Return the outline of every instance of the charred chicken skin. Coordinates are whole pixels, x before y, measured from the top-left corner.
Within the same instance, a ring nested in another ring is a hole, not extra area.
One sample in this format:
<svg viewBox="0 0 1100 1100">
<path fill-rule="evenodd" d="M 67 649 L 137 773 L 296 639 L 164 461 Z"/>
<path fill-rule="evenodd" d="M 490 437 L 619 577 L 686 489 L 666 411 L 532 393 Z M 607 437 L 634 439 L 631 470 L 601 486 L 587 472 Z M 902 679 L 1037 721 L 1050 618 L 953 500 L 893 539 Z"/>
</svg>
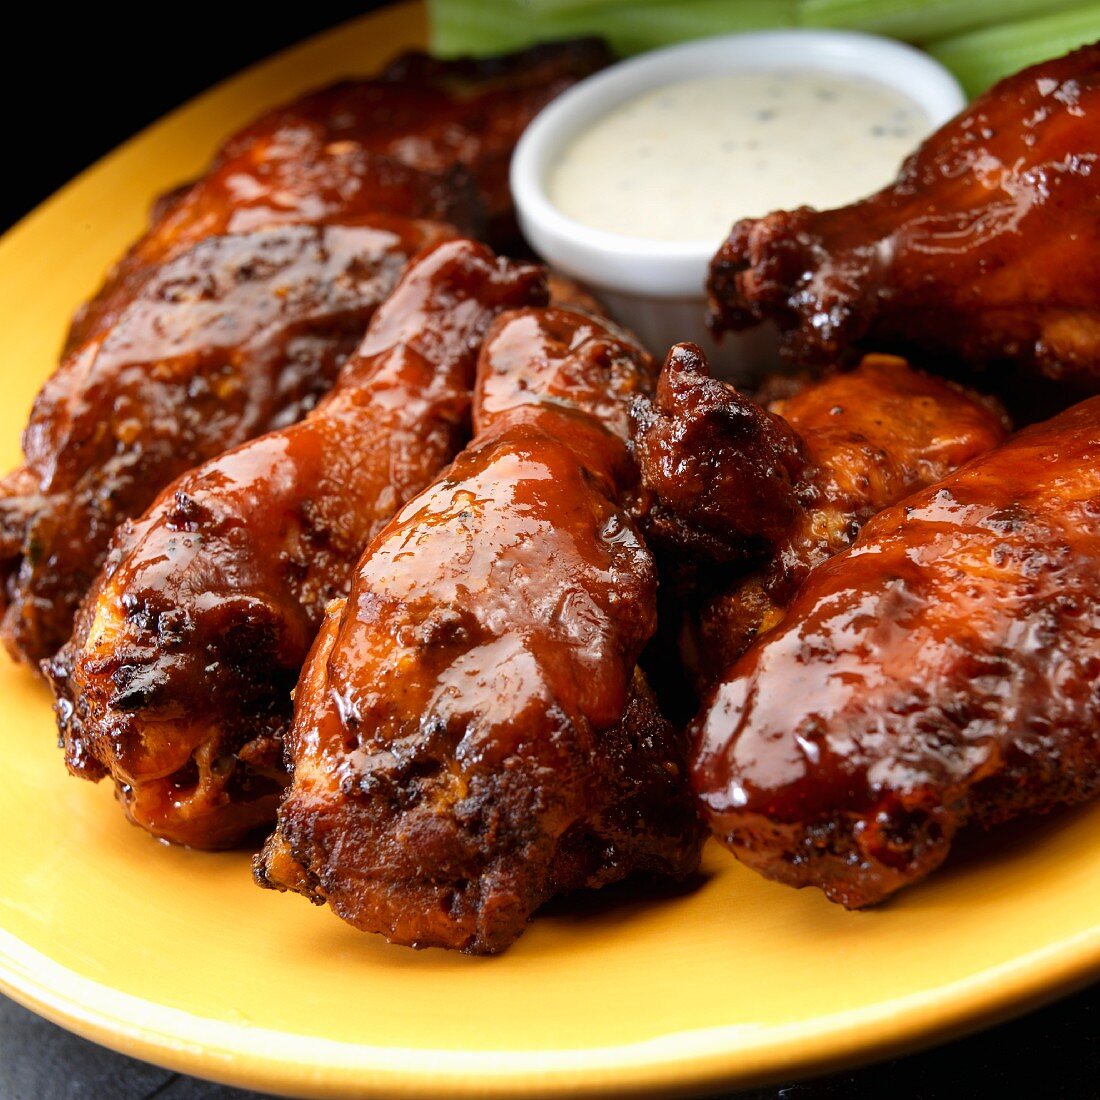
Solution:
<svg viewBox="0 0 1100 1100">
<path fill-rule="evenodd" d="M 0 482 L 0 600 L 5 606 L 0 633 L 12 654 L 33 663 L 51 655 L 68 639 L 77 605 L 97 573 L 116 525 L 142 512 L 165 485 L 187 469 L 251 437 L 301 418 L 330 386 L 411 254 L 450 233 L 438 224 L 376 216 L 354 226 L 292 226 L 213 238 L 157 268 L 115 323 L 69 353 L 37 397 L 24 438 L 25 466 Z"/>
<path fill-rule="evenodd" d="M 292 713 L 291 692 L 328 602 L 344 593 L 364 546 L 397 509 L 430 483 L 466 442 L 477 351 L 493 317 L 507 309 L 546 301 L 542 269 L 497 260 L 484 245 L 458 239 L 440 244 L 413 260 L 391 297 L 380 307 L 360 348 L 345 365 L 334 388 L 304 420 L 244 444 L 190 471 L 171 484 L 143 516 L 120 527 L 104 571 L 78 615 L 74 638 L 46 667 L 54 688 L 69 769 L 90 779 L 111 776 L 130 819 L 161 838 L 204 848 L 231 846 L 274 819 L 275 800 L 285 782 L 280 739 Z"/>
<path fill-rule="evenodd" d="M 297 688 L 295 720 L 287 740 L 294 780 L 279 810 L 279 825 L 255 865 L 261 884 L 303 892 L 361 930 L 377 932 L 398 943 L 493 954 L 513 943 L 534 911 L 556 892 L 603 885 L 637 871 L 681 875 L 695 868 L 700 831 L 685 780 L 680 737 L 660 714 L 635 661 L 655 627 L 656 577 L 652 558 L 627 512 L 637 477 L 628 449 L 630 401 L 651 385 L 651 362 L 626 336 L 584 314 L 555 308 L 515 312 L 497 320 L 480 356 L 473 442 L 431 488 L 408 504 L 371 544 L 356 570 L 349 598 L 331 606 Z"/>
<path fill-rule="evenodd" d="M 475 236 L 487 228 L 491 243 L 510 244 L 516 233 L 507 173 L 513 147 L 529 121 L 555 96 L 609 62 L 610 55 L 596 39 L 548 44 L 497 59 L 440 61 L 416 52 L 400 58 L 372 78 L 346 81 L 275 108 L 225 141 L 202 178 L 163 197 L 154 207 L 151 226 L 112 273 L 98 296 L 75 318 L 70 347 L 113 318 L 119 301 L 125 303 L 147 270 L 208 237 L 281 224 L 335 223 L 381 210 L 400 216 L 441 220 Z"/>
<path fill-rule="evenodd" d="M 869 521 L 853 547 L 814 570 L 794 600 L 783 623 L 748 651 L 716 688 L 695 725 L 694 782 L 711 828 L 742 861 L 770 877 L 795 886 L 814 885 L 849 908 L 875 903 L 938 867 L 962 827 L 992 826 L 1014 817 L 1092 798 L 1100 789 L 1100 598 L 1100 397 L 1026 431 Z"/>
<path fill-rule="evenodd" d="M 1011 366 L 1073 383 L 1091 392 L 1100 391 L 1100 271 L 1094 261 L 1100 242 L 1100 194 L 1095 183 L 1100 152 L 1100 45 L 1093 45 L 1023 71 L 1001 82 L 927 140 L 905 163 L 896 182 L 871 197 L 844 208 L 823 212 L 802 208 L 738 222 L 712 262 L 709 283 L 713 325 L 719 330 L 746 328 L 768 318 L 778 323 L 787 357 L 807 366 L 832 363 L 851 348 L 898 352 L 999 369 Z"/>
<path fill-rule="evenodd" d="M 813 567 L 847 547 L 870 517 L 1002 442 L 1006 430 L 998 407 L 952 384 L 912 369 L 901 358 L 867 355 L 855 370 L 810 383 L 788 398 L 771 402 L 766 410 L 709 374 L 700 351 L 689 344 L 674 348 L 660 377 L 655 400 L 636 402 L 636 450 L 643 484 L 649 495 L 645 532 L 674 559 L 705 567 L 691 570 L 692 593 L 682 599 L 681 653 L 699 688 L 716 680 L 756 637 L 781 622 L 786 607 Z"/>
</svg>

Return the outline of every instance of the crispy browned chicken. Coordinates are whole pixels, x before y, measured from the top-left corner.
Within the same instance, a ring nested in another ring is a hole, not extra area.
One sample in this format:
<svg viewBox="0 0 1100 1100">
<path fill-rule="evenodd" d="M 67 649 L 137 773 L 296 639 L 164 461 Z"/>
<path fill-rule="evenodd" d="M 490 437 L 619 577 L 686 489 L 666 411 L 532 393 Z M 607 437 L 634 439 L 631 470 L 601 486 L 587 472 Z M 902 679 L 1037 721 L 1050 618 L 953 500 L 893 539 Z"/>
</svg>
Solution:
<svg viewBox="0 0 1100 1100">
<path fill-rule="evenodd" d="M 290 188 L 311 204 L 317 202 L 316 189 L 301 174 L 317 161 L 362 152 L 384 155 L 410 167 L 436 174 L 450 173 L 456 166 L 469 173 L 483 208 L 491 241 L 502 246 L 518 237 L 508 176 L 512 152 L 523 130 L 549 101 L 614 60 L 606 44 L 595 37 L 544 43 L 517 52 L 493 57 L 441 60 L 417 51 L 401 56 L 371 79 L 350 80 L 317 92 L 268 114 L 227 142 L 218 158 L 219 169 L 227 167 L 242 154 L 253 159 L 230 170 L 254 172 L 268 185 L 268 192 Z M 256 158 L 257 141 L 264 152 Z"/>
<path fill-rule="evenodd" d="M 1023 71 L 1001 82 L 931 137 L 905 163 L 896 182 L 870 198 L 841 209 L 821 212 L 803 208 L 739 222 L 712 262 L 709 284 L 713 323 L 718 330 L 744 328 L 770 318 L 779 324 L 786 356 L 803 364 L 830 364 L 851 348 L 927 355 L 968 366 L 1013 367 L 1072 382 L 1092 392 L 1100 390 L 1100 271 L 1094 261 L 1100 245 L 1100 190 L 1097 185 L 1100 151 L 1100 47 L 1099 43 Z"/>
<path fill-rule="evenodd" d="M 353 567 L 370 539 L 398 508 L 431 482 L 460 449 L 469 433 L 470 401 L 478 350 L 492 319 L 502 310 L 546 302 L 542 269 L 498 260 L 484 245 L 458 239 L 440 244 L 413 260 L 390 298 L 380 307 L 360 348 L 344 367 L 334 388 L 303 421 L 244 444 L 190 471 L 172 483 L 140 519 L 120 526 L 103 573 L 80 610 L 73 639 L 45 666 L 54 688 L 69 770 L 92 780 L 109 775 L 131 820 L 162 838 L 203 848 L 233 845 L 274 819 L 275 801 L 285 782 L 280 739 L 292 713 L 291 692 L 329 600 L 345 594 Z"/>
<path fill-rule="evenodd" d="M 449 235 L 439 224 L 376 216 L 360 224 L 322 227 L 292 226 L 213 238 L 157 268 L 112 326 L 73 350 L 38 394 L 24 438 L 26 465 L 0 482 L 0 605 L 5 609 L 0 633 L 11 654 L 33 663 L 54 653 L 70 634 L 75 610 L 101 564 L 117 524 L 142 512 L 165 485 L 188 468 L 262 432 L 299 419 L 332 383 L 344 359 L 358 344 L 371 315 L 391 289 L 408 257 L 426 244 Z"/>
<path fill-rule="evenodd" d="M 361 930 L 381 933 L 394 942 L 491 954 L 508 947 L 540 905 L 557 892 L 603 885 L 637 871 L 681 875 L 696 867 L 699 829 L 685 783 L 679 736 L 661 716 L 635 661 L 655 627 L 656 578 L 653 561 L 626 509 L 637 479 L 628 448 L 630 401 L 651 385 L 651 361 L 626 336 L 582 313 L 551 309 L 519 311 L 498 319 L 480 355 L 473 443 L 432 487 L 408 504 L 371 544 L 356 571 L 349 598 L 331 606 L 297 689 L 295 720 L 288 738 L 294 780 L 279 810 L 279 825 L 255 867 L 261 884 L 303 892 Z"/>
<path fill-rule="evenodd" d="M 96 573 L 117 523 L 141 513 L 166 484 L 185 470 L 255 435 L 299 419 L 331 384 L 410 254 L 443 235 L 440 220 L 470 232 L 487 216 L 504 236 L 512 214 L 505 178 L 511 150 L 527 122 L 550 98 L 607 61 L 598 42 L 553 44 L 495 60 L 442 62 L 411 54 L 371 80 L 349 81 L 277 109 L 225 142 L 206 176 L 156 203 L 152 225 L 74 320 L 62 364 L 37 399 L 25 437 L 26 465 L 0 482 L 0 634 L 12 654 L 33 664 L 54 653 L 69 635 L 76 607 Z"/>
<path fill-rule="evenodd" d="M 986 826 L 1093 797 L 1100 786 L 1100 400 L 1095 398 L 1027 431 L 869 521 L 853 547 L 813 571 L 779 626 L 748 651 L 714 691 L 695 727 L 694 782 L 713 831 L 741 860 L 772 878 L 797 886 L 815 885 L 846 906 L 870 905 L 937 868 L 964 826 Z"/>
<path fill-rule="evenodd" d="M 382 210 L 401 216 L 442 220 L 473 236 L 487 229 L 492 244 L 511 245 L 517 233 L 507 175 L 512 151 L 526 124 L 555 96 L 609 62 L 610 56 L 600 41 L 585 39 L 548 44 L 497 58 L 440 61 L 419 53 L 408 53 L 371 78 L 345 81 L 275 108 L 225 141 L 202 178 L 163 197 L 153 207 L 151 226 L 111 274 L 101 292 L 75 319 L 69 346 L 82 342 L 91 330 L 109 322 L 146 270 L 209 236 L 283 224 L 333 223 Z"/>
<path fill-rule="evenodd" d="M 904 360 L 882 355 L 866 356 L 856 370 L 807 384 L 787 398 L 770 402 L 767 411 L 709 374 L 701 352 L 690 344 L 672 350 L 660 378 L 655 400 L 636 402 L 636 449 L 644 488 L 649 492 L 642 524 L 655 545 L 680 564 L 689 563 L 689 590 L 676 597 L 682 620 L 678 647 L 699 689 L 721 675 L 757 636 L 775 626 L 811 568 L 848 546 L 869 517 L 1001 442 L 1006 432 L 1001 412 L 994 404 L 908 366 Z"/>
</svg>

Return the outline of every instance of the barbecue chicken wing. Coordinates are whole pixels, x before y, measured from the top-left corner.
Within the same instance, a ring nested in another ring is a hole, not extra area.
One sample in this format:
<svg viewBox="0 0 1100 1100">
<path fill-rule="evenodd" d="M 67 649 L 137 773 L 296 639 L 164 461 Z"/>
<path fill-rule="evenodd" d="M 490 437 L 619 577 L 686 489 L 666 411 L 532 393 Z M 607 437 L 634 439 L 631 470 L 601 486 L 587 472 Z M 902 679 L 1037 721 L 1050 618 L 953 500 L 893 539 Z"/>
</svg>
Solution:
<svg viewBox="0 0 1100 1100">
<path fill-rule="evenodd" d="M 1010 818 L 1088 799 L 1100 788 L 1100 397 L 1027 431 L 869 521 L 853 547 L 813 571 L 779 627 L 750 649 L 715 690 L 695 726 L 694 782 L 712 830 L 742 861 L 771 877 L 795 886 L 814 885 L 847 907 L 871 904 L 929 873 L 944 859 L 958 830 L 969 825 L 992 826 Z"/>
<path fill-rule="evenodd" d="M 292 713 L 291 692 L 328 602 L 343 594 L 364 546 L 397 509 L 432 481 L 466 440 L 477 352 L 490 322 L 501 310 L 545 302 L 545 280 L 540 268 L 498 260 L 482 245 L 459 239 L 441 244 L 413 260 L 329 394 L 303 421 L 244 444 L 190 471 L 170 485 L 143 516 L 120 527 L 103 573 L 78 615 L 74 638 L 46 667 L 53 684 L 69 770 L 94 780 L 109 774 L 132 821 L 163 838 L 199 847 L 222 847 L 240 842 L 250 830 L 273 822 L 276 797 L 285 782 L 280 739 Z"/>
<path fill-rule="evenodd" d="M 26 465 L 0 482 L 0 606 L 6 605 L 0 632 L 11 653 L 33 663 L 54 653 L 69 636 L 76 607 L 96 574 L 117 524 L 142 512 L 166 484 L 187 469 L 253 436 L 299 419 L 331 385 L 343 360 L 355 349 L 374 310 L 391 289 L 410 254 L 450 234 L 438 224 L 376 216 L 358 224 L 326 227 L 290 226 L 211 238 L 156 269 L 114 324 L 71 351 L 37 397 L 24 438 Z"/>
<path fill-rule="evenodd" d="M 550 98 L 607 62 L 606 51 L 593 41 L 554 44 L 499 59 L 445 62 L 410 54 L 373 79 L 347 82 L 274 110 L 227 141 L 202 179 L 157 201 L 151 227 L 110 274 L 100 292 L 74 318 L 61 367 L 39 396 L 25 438 L 26 466 L 0 482 L 0 608 L 7 605 L 0 633 L 11 653 L 33 664 L 55 652 L 69 635 L 75 609 L 101 562 L 116 524 L 143 511 L 166 484 L 181 472 L 255 435 L 298 419 L 332 383 L 339 366 L 362 338 L 371 313 L 391 288 L 407 256 L 443 234 L 426 222 L 444 222 L 471 233 L 488 217 L 503 237 L 512 218 L 506 171 L 512 148 L 528 121 Z"/>
<path fill-rule="evenodd" d="M 287 223 L 333 223 L 380 210 L 407 217 L 441 220 L 475 236 L 486 226 L 493 244 L 511 244 L 517 235 L 507 177 L 511 154 L 523 129 L 548 101 L 611 60 L 605 48 L 595 39 L 549 44 L 495 59 L 439 61 L 422 54 L 406 54 L 373 78 L 345 81 L 276 108 L 225 141 L 202 178 L 165 196 L 154 205 L 151 227 L 117 266 L 98 295 L 75 319 L 70 346 L 110 320 L 148 268 L 210 236 Z"/>
<path fill-rule="evenodd" d="M 554 309 L 519 311 L 498 319 L 480 355 L 474 441 L 435 484 L 405 507 L 371 544 L 357 568 L 348 600 L 331 606 L 297 688 L 295 720 L 287 740 L 294 778 L 279 812 L 279 825 L 255 867 L 261 884 L 301 891 L 361 930 L 381 933 L 393 942 L 492 954 L 509 946 L 541 904 L 557 892 L 606 884 L 636 871 L 681 875 L 695 868 L 699 845 L 698 823 L 684 780 L 680 735 L 662 718 L 635 661 L 655 626 L 656 577 L 652 559 L 626 509 L 637 478 L 628 450 L 630 400 L 651 384 L 651 362 L 625 336 L 584 314 Z"/>
<path fill-rule="evenodd" d="M 1100 246 L 1100 192 L 1096 177 L 1100 145 L 1100 44 L 1025 70 L 1001 82 L 933 135 L 906 161 L 895 184 L 846 208 L 822 212 L 804 208 L 739 222 L 712 262 L 709 284 L 713 323 L 718 330 L 745 328 L 767 318 L 779 323 L 786 356 L 804 365 L 830 363 L 851 348 L 898 352 L 1002 370 L 1010 367 L 1069 381 L 1090 392 L 1100 391 L 1100 270 L 1093 260 Z"/>
<path fill-rule="evenodd" d="M 850 544 L 868 518 L 1000 443 L 1006 430 L 998 407 L 951 384 L 912 369 L 902 359 L 871 354 L 855 370 L 812 383 L 763 409 L 708 373 L 700 351 L 689 344 L 674 348 L 660 377 L 655 400 L 636 402 L 636 450 L 643 484 L 651 495 L 643 524 L 653 543 L 676 561 L 694 565 L 688 591 L 676 597 L 683 618 L 678 647 L 698 688 L 720 676 L 758 635 L 774 627 L 811 569 Z"/>
</svg>

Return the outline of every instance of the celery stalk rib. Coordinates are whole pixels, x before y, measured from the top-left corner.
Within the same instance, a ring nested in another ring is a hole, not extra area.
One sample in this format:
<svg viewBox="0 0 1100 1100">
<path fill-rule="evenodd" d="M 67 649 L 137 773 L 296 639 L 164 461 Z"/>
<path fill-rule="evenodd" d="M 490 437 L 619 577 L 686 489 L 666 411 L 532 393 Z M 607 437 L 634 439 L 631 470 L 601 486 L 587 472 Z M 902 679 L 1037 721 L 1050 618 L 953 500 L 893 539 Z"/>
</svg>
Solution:
<svg viewBox="0 0 1100 1100">
<path fill-rule="evenodd" d="M 1040 17 L 982 29 L 928 44 L 928 51 L 955 74 L 970 96 L 980 94 L 998 80 L 1027 66 L 1058 55 L 1100 38 L 1100 3 L 1094 2 L 1086 6 Z"/>
</svg>

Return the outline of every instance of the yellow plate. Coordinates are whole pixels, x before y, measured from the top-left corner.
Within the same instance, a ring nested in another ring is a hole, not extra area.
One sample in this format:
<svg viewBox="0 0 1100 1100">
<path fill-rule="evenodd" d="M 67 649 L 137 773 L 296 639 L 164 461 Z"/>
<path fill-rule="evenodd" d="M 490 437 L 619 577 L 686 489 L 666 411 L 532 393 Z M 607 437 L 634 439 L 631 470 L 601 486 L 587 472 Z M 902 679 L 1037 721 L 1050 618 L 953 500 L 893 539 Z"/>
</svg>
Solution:
<svg viewBox="0 0 1100 1100">
<path fill-rule="evenodd" d="M 511 1094 L 530 1096 L 683 1091 L 795 1075 L 923 1043 L 1035 1003 L 1095 975 L 1100 957 L 1100 808 L 1068 814 L 998 840 L 880 911 L 850 915 L 811 891 L 797 892 L 760 880 L 714 848 L 699 889 L 674 898 L 600 897 L 541 916 L 512 951 L 493 961 L 405 950 L 356 933 L 296 896 L 277 896 L 252 887 L 244 855 L 207 855 L 159 846 L 124 822 L 107 789 L 67 778 L 54 742 L 47 691 L 0 656 L 0 987 L 31 1008 L 96 1041 L 172 1068 L 254 1088 L 317 1096 Z M 369 72 L 396 51 L 424 40 L 422 11 L 407 5 L 364 18 L 279 56 L 203 96 L 125 145 L 46 203 L 0 242 L 0 466 L 16 464 L 18 434 L 36 387 L 50 370 L 69 314 L 140 228 L 150 197 L 201 168 L 217 139 L 271 103 L 347 72 Z"/>
</svg>

